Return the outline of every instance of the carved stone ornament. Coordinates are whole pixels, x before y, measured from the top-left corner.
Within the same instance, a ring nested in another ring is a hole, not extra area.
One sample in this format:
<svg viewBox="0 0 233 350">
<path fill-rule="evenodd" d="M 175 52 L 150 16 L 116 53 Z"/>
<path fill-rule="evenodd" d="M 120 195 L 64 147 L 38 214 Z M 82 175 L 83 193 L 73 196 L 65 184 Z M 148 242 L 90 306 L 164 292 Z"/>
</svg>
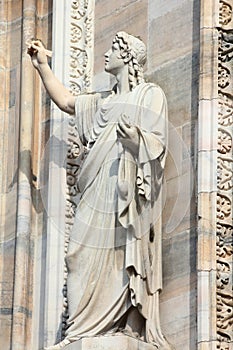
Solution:
<svg viewBox="0 0 233 350">
<path fill-rule="evenodd" d="M 232 88 L 233 72 L 233 30 L 228 28 L 233 26 L 233 18 L 232 14 L 233 0 L 224 1 L 220 0 L 220 16 L 219 43 L 219 104 L 219 117 L 218 122 L 219 126 L 218 133 L 218 185 L 217 208 L 217 303 L 217 349 L 226 350 L 232 349 L 233 335 L 232 329 L 233 327 L 233 299 L 232 284 L 233 266 L 232 262 L 233 256 L 233 233 L 232 218 L 233 214 L 232 209 L 232 191 L 233 159 L 232 155 L 233 115 L 233 92 Z"/>
</svg>

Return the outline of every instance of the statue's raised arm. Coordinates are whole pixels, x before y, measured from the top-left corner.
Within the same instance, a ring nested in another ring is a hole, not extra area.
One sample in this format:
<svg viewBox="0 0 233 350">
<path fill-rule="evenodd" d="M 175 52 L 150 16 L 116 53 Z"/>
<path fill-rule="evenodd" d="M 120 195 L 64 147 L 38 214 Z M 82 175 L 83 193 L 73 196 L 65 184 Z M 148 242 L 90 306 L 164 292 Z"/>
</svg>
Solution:
<svg viewBox="0 0 233 350">
<path fill-rule="evenodd" d="M 48 64 L 47 57 L 49 55 L 49 51 L 45 49 L 45 48 L 41 41 L 37 39 L 33 39 L 29 45 L 27 53 L 31 56 L 31 60 L 33 65 L 40 75 L 46 89 L 51 98 L 58 107 L 63 111 L 69 114 L 74 114 L 75 98 L 63 85 L 55 76 L 50 68 Z"/>
</svg>

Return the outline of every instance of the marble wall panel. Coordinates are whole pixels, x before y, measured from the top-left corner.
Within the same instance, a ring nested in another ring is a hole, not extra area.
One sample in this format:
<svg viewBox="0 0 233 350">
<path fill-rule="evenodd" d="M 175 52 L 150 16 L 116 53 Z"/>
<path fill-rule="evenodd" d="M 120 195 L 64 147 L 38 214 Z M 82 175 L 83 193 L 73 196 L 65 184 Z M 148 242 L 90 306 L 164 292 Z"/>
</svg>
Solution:
<svg viewBox="0 0 233 350">
<path fill-rule="evenodd" d="M 169 131 L 169 155 L 167 160 L 165 173 L 167 186 L 166 201 L 163 213 L 164 233 L 163 245 L 164 257 L 163 261 L 164 287 L 161 297 L 161 316 L 164 332 L 176 348 L 195 349 L 197 338 L 196 309 L 197 286 L 196 265 L 197 234 L 196 229 L 197 202 L 196 197 L 196 173 L 197 165 L 196 158 L 198 102 L 199 60 L 199 44 L 200 12 L 198 1 L 165 1 L 155 0 L 157 1 L 149 1 L 149 19 L 148 40 L 149 58 L 147 74 L 148 80 L 156 83 L 162 87 L 167 97 L 170 124 Z M 167 231 L 166 221 L 173 219 L 173 231 Z M 179 204 L 176 211 L 177 199 Z"/>
<path fill-rule="evenodd" d="M 104 53 L 110 49 L 114 37 L 117 32 L 123 30 L 131 34 L 141 37 L 147 43 L 148 29 L 147 17 L 148 11 L 148 1 L 144 0 L 132 0 L 112 2 L 111 3 L 107 0 L 96 0 L 95 5 L 95 36 L 94 41 L 95 45 L 94 76 L 94 89 L 107 89 L 115 83 L 111 78 L 111 77 L 103 72 L 104 68 Z"/>
</svg>

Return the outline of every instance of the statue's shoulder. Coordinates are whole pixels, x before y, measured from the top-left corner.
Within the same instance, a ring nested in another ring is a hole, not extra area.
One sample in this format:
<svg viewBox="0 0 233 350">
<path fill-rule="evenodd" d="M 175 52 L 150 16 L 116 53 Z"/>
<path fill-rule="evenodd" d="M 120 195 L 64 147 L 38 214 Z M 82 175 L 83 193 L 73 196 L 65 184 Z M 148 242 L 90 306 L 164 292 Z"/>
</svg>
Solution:
<svg viewBox="0 0 233 350">
<path fill-rule="evenodd" d="M 107 98 L 113 94 L 115 93 L 111 90 L 106 90 L 108 91 L 95 91 L 80 93 L 80 94 L 76 96 L 76 104 L 78 105 L 82 104 L 86 105 L 87 103 L 90 105 L 96 106 L 97 108 L 101 106 Z"/>
<path fill-rule="evenodd" d="M 156 90 L 163 91 L 161 87 L 157 84 L 152 82 L 143 82 L 145 83 L 140 84 L 141 88 L 147 90 Z"/>
<path fill-rule="evenodd" d="M 163 90 L 158 84 L 150 82 L 146 82 L 142 83 L 138 86 L 139 92 L 142 97 L 143 94 L 144 98 L 145 99 L 152 99 L 165 98 L 165 95 Z"/>
</svg>

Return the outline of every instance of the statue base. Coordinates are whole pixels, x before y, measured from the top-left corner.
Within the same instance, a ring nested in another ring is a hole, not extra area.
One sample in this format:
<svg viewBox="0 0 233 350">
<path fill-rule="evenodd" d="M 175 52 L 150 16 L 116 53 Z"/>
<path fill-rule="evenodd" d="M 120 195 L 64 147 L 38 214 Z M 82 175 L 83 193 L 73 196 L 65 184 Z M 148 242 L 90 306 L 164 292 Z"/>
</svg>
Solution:
<svg viewBox="0 0 233 350">
<path fill-rule="evenodd" d="M 106 336 L 101 336 L 89 338 L 84 338 L 78 341 L 76 341 L 64 347 L 64 350 L 118 350 L 116 349 L 123 350 L 154 350 L 159 349 L 153 345 L 123 334 L 120 335 L 114 334 Z"/>
</svg>

